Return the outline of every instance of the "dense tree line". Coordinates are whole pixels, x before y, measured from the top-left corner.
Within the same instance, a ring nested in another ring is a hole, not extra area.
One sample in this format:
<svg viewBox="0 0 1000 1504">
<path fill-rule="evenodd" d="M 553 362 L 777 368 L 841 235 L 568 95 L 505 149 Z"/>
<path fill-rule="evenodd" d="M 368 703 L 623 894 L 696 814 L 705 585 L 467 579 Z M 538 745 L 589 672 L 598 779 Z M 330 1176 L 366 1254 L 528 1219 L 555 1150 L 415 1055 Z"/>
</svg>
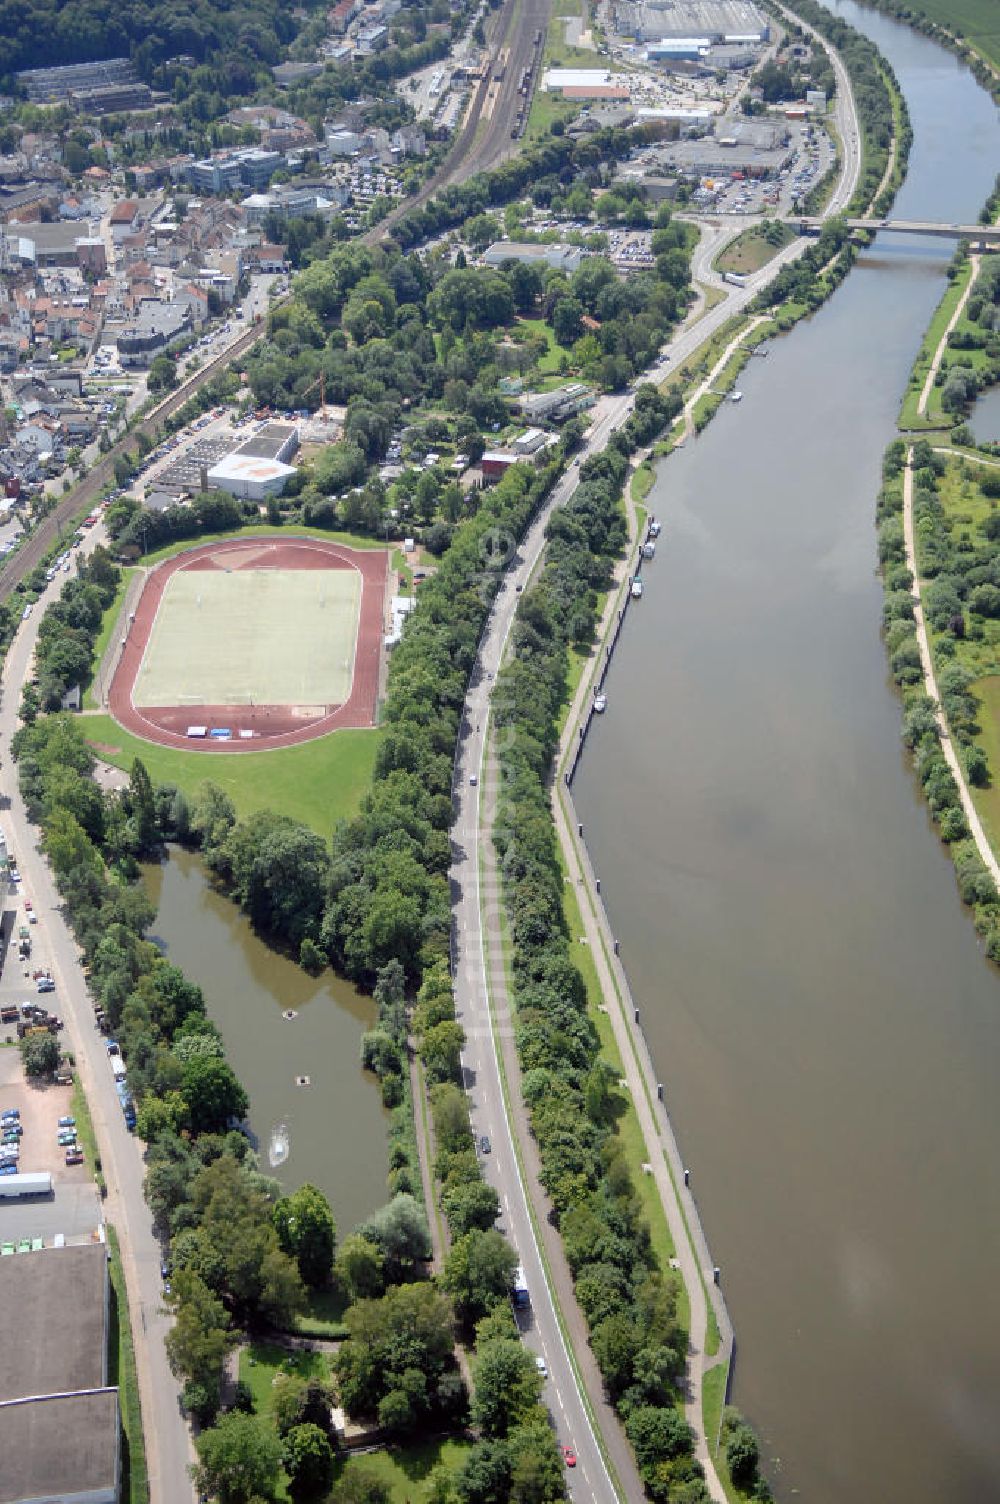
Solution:
<svg viewBox="0 0 1000 1504">
<path fill-rule="evenodd" d="M 293 40 L 298 26 L 290 11 L 271 0 L 247 0 L 221 7 L 199 0 L 189 0 L 183 7 L 130 0 L 114 7 L 83 0 L 55 3 L 50 0 L 9 0 L 4 8 L 5 74 L 28 68 L 92 61 L 115 56 L 133 56 L 144 76 L 151 77 L 154 69 L 168 59 L 184 54 L 222 68 L 230 57 L 244 70 L 248 59 L 269 65 L 279 61 L 284 47 Z"/>
<path fill-rule="evenodd" d="M 67 581 L 58 600 L 46 612 L 39 627 L 35 655 L 35 677 L 38 687 L 28 686 L 22 710 L 30 717 L 39 705 L 46 710 L 58 709 L 69 689 L 88 683 L 91 674 L 94 644 L 101 627 L 104 613 L 114 600 L 121 574 L 104 549 L 99 548 L 88 558 L 79 558 L 76 578 Z"/>
<path fill-rule="evenodd" d="M 190 540 L 196 542 L 201 535 L 233 531 L 247 524 L 260 522 L 260 512 L 257 503 L 242 503 L 223 491 L 211 490 L 196 495 L 189 505 L 174 504 L 160 511 L 150 510 L 130 494 L 111 503 L 106 512 L 107 530 L 118 554 L 126 558 L 153 551 L 172 543 Z"/>
<path fill-rule="evenodd" d="M 1000 381 L 1000 268 L 992 258 L 984 258 L 961 320 L 949 333 L 947 341 L 948 352 L 937 373 L 934 383 L 941 388 L 941 409 L 955 418 L 962 418 L 978 394 Z M 981 358 L 977 355 L 974 363 L 964 358 L 965 352 L 981 352 Z"/>
<path fill-rule="evenodd" d="M 524 1092 L 542 1161 L 542 1177 L 560 1227 L 580 1303 L 609 1395 L 623 1417 L 650 1497 L 694 1502 L 708 1497 L 692 1454 L 692 1435 L 676 1406 L 676 1387 L 685 1363 L 685 1336 L 676 1315 L 676 1280 L 658 1267 L 622 1145 L 614 1127 L 622 1106 L 613 1072 L 600 1055 L 599 1042 L 587 1011 L 586 987 L 573 962 L 563 907 L 564 879 L 550 807 L 549 780 L 558 739 L 558 714 L 565 696 L 569 648 L 592 642 L 598 596 L 610 583 L 613 562 L 627 537 L 619 500 L 632 450 L 650 441 L 675 414 L 675 404 L 649 386 L 638 392 L 635 412 L 601 454 L 586 461 L 574 496 L 550 519 L 545 566 L 537 583 L 525 593 L 515 622 L 512 661 L 500 674 L 494 699 L 502 783 L 495 835 L 512 938 L 516 1035 Z"/>
<path fill-rule="evenodd" d="M 549 136 L 535 146 L 524 149 L 495 170 L 474 175 L 458 185 L 449 185 L 427 203 L 405 215 L 392 230 L 392 239 L 404 249 L 423 243 L 445 230 L 460 225 L 472 216 L 520 198 L 541 180 L 553 180 L 568 186 L 579 172 L 597 168 L 603 163 L 618 161 L 628 156 L 632 150 L 654 138 L 655 132 L 645 126 L 630 129 L 612 128 L 600 130 L 579 141 L 563 136 Z"/>
<path fill-rule="evenodd" d="M 777 274 L 755 297 L 751 306 L 758 313 L 786 303 L 802 305 L 807 312 L 819 307 L 847 274 L 854 261 L 855 253 L 848 240 L 848 232 L 842 220 L 834 218 L 825 224 L 819 236 L 799 258 L 781 267 Z M 779 311 L 778 320 L 780 327 L 782 319 Z"/>
<path fill-rule="evenodd" d="M 979 703 L 972 689 L 977 675 L 958 659 L 959 646 L 967 640 L 983 641 L 1000 615 L 1000 514 L 991 510 L 975 531 L 964 529 L 956 542 L 946 523 L 938 490 L 946 461 L 924 440 L 914 446 L 913 503 L 914 527 L 925 617 L 933 644 L 940 701 L 970 784 L 982 786 L 990 782 L 989 764 L 976 739 L 981 732 Z M 943 756 L 934 703 L 925 693 L 914 616 L 912 576 L 906 564 L 902 520 L 902 478 L 906 460 L 905 444 L 897 439 L 886 452 L 878 508 L 878 549 L 883 578 L 883 627 L 891 670 L 903 696 L 903 733 L 932 816 L 954 862 L 961 898 L 971 909 L 990 958 L 1000 962 L 1000 895 L 971 837 L 956 783 Z M 981 468 L 970 477 L 993 505 L 1000 495 L 1000 474 Z"/>
</svg>

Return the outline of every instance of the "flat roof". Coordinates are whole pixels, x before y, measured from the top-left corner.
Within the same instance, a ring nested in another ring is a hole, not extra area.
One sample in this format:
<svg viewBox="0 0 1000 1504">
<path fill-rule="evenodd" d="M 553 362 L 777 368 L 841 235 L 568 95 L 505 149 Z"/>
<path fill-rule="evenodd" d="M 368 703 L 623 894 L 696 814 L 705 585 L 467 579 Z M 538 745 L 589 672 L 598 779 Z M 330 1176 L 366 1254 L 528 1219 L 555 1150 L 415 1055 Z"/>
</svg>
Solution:
<svg viewBox="0 0 1000 1504">
<path fill-rule="evenodd" d="M 28 1499 L 116 1498 L 119 1464 L 119 1417 L 117 1389 L 103 1388 L 79 1394 L 62 1394 L 0 1403 L 0 1504 L 21 1504 Z M 29 1256 L 19 1256 L 2 1262 L 29 1262 Z M 5 1323 L 5 1337 L 10 1329 Z"/>
<path fill-rule="evenodd" d="M 297 438 L 297 429 L 294 425 L 275 422 L 268 422 L 252 437 L 238 446 L 237 454 L 261 458 L 276 459 L 280 451 L 291 437 Z"/>
<path fill-rule="evenodd" d="M 543 82 L 546 89 L 573 87 L 586 87 L 612 84 L 612 74 L 607 68 L 577 69 L 554 67 L 546 71 Z"/>
<path fill-rule="evenodd" d="M 0 1309 L 3 1313 L 3 1361 L 0 1365 L 0 1401 L 77 1390 L 100 1389 L 106 1382 L 106 1313 L 107 1249 L 101 1242 L 21 1253 L 0 1259 Z M 0 1444 L 0 1457 L 6 1452 Z"/>
<path fill-rule="evenodd" d="M 264 481 L 289 477 L 295 473 L 295 468 L 273 459 L 236 452 L 228 455 L 213 466 L 208 472 L 209 481 L 226 479 L 233 480 Z"/>
</svg>

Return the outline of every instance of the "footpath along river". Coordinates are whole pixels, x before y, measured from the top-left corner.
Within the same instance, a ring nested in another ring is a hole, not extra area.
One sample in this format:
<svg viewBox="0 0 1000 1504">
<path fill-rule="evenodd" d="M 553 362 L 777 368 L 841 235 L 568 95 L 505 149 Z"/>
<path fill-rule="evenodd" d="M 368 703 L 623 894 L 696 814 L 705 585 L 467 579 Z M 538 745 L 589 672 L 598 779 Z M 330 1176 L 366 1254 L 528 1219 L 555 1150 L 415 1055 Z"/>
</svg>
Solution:
<svg viewBox="0 0 1000 1504">
<path fill-rule="evenodd" d="M 944 285 L 950 244 L 880 236 L 827 306 L 741 375 L 742 405 L 724 408 L 701 437 L 660 465 L 649 505 L 666 526 L 641 599 L 631 612 L 607 686 L 609 712 L 593 727 L 574 793 L 726 1293 L 738 1340 L 734 1398 L 755 1423 L 778 1498 L 820 1504 L 975 1504 L 1000 1498 L 1000 974 L 984 961 L 900 744 L 900 711 L 882 645 L 873 515 L 881 465 L 913 358 Z M 851 3 L 839 3 L 836 12 L 872 37 L 892 63 L 907 99 L 916 136 L 898 215 L 951 222 L 974 221 L 1000 166 L 998 113 L 965 69 L 936 45 Z"/>
<path fill-rule="evenodd" d="M 340 1238 L 388 1198 L 387 1114 L 383 1111 L 377 1082 L 361 1070 L 360 1047 L 362 1032 L 374 1026 L 375 1010 L 372 1000 L 329 972 L 316 980 L 258 938 L 237 906 L 213 888 L 198 856 L 173 847 L 168 861 L 143 869 L 146 891 L 158 910 L 151 934 L 189 978 L 203 988 L 209 1014 L 223 1035 L 227 1056 L 250 1097 L 249 1125 L 258 1142 L 262 1170 L 276 1176 L 288 1191 L 309 1180 L 329 1196 Z M 282 1124 L 287 1132 L 288 1158 L 274 1168 L 268 1163 L 271 1133 Z M 296 1079 L 305 1076 L 310 1085 L 296 1085 Z"/>
</svg>

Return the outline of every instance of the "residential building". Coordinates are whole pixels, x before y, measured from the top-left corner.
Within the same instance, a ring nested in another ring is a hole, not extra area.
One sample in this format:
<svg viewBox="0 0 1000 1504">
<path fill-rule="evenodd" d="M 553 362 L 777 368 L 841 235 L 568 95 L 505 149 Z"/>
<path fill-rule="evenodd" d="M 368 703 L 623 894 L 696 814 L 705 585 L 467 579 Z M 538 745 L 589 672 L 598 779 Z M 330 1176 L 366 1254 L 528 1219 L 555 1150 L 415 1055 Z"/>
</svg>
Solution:
<svg viewBox="0 0 1000 1504">
<path fill-rule="evenodd" d="M 582 411 L 593 404 L 595 399 L 592 391 L 586 385 L 577 382 L 567 384 L 549 392 L 524 394 L 517 399 L 516 405 L 519 412 L 531 422 L 556 421 Z"/>
<path fill-rule="evenodd" d="M 500 480 L 510 466 L 517 463 L 520 456 L 514 452 L 499 450 L 488 450 L 482 456 L 480 467 L 484 482 L 493 483 Z"/>
<path fill-rule="evenodd" d="M 170 344 L 192 328 L 191 309 L 184 303 L 165 303 L 154 300 L 144 300 L 135 315 L 118 334 L 117 341 L 120 362 L 124 366 L 146 366 Z"/>
<path fill-rule="evenodd" d="M 110 224 L 113 241 L 118 244 L 128 235 L 136 231 L 140 224 L 140 217 L 139 206 L 136 200 L 124 199 L 115 205 L 110 216 Z"/>
<path fill-rule="evenodd" d="M 19 83 L 25 88 L 30 102 L 40 104 L 53 104 L 68 99 L 74 91 L 135 83 L 137 76 L 132 62 L 125 56 L 101 61 L 38 69 L 23 70 L 16 75 Z"/>
<path fill-rule="evenodd" d="M 139 82 L 135 83 L 104 85 L 93 88 L 73 90 L 70 95 L 70 103 L 79 113 L 100 116 L 112 113 L 123 113 L 150 109 L 154 101 L 154 95 L 148 85 Z"/>
</svg>

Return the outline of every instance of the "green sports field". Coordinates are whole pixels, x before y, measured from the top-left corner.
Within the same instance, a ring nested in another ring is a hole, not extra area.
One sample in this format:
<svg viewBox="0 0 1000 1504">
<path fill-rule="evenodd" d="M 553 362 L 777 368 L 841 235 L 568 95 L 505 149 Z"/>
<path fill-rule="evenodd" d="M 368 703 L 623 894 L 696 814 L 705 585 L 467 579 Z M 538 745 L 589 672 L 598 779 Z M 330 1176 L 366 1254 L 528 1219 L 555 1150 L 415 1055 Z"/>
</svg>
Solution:
<svg viewBox="0 0 1000 1504">
<path fill-rule="evenodd" d="M 241 569 L 232 571 L 178 570 L 167 582 L 135 682 L 132 698 L 135 707 L 260 704 L 313 706 L 339 704 L 348 700 L 352 681 L 361 596 L 361 575 L 354 569 L 309 570 Z"/>
</svg>

